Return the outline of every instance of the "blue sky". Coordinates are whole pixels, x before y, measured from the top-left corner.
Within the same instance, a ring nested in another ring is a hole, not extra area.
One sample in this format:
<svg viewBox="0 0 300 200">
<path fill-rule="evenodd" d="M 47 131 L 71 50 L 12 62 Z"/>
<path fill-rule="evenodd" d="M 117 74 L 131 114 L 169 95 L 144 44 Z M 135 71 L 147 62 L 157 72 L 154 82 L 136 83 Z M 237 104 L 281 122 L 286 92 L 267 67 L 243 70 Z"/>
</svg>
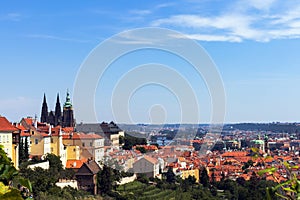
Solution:
<svg viewBox="0 0 300 200">
<path fill-rule="evenodd" d="M 300 4 L 293 1 L 266 0 L 232 1 L 211 0 L 163 1 L 136 1 L 131 1 L 20 1 L 0 1 L 0 51 L 1 83 L 0 114 L 13 121 L 17 121 L 26 116 L 40 115 L 43 92 L 47 95 L 48 106 L 53 109 L 57 92 L 59 92 L 63 103 L 67 88 L 72 91 L 75 79 L 81 64 L 93 49 L 104 40 L 119 32 L 134 28 L 151 27 L 167 28 L 182 32 L 202 45 L 214 61 L 222 77 L 226 92 L 227 101 L 225 122 L 270 122 L 274 121 L 291 122 L 300 121 L 300 55 Z M 165 64 L 172 67 L 189 80 L 199 101 L 201 122 L 209 122 L 211 109 L 210 97 L 202 79 L 194 75 L 188 64 L 164 52 L 144 50 L 117 60 L 107 71 L 100 81 L 96 93 L 96 111 L 99 121 L 115 120 L 111 110 L 111 98 L 113 89 L 120 77 L 129 70 L 139 65 L 153 62 Z M 137 90 L 131 98 L 129 108 L 134 122 L 152 122 L 148 112 L 157 112 L 164 115 L 166 123 L 180 122 L 180 108 L 174 95 L 165 88 L 154 85 L 150 85 Z M 76 116 L 78 122 L 86 120 Z M 159 104 L 163 109 L 154 106 Z M 165 113 L 161 113 L 164 108 Z"/>
</svg>

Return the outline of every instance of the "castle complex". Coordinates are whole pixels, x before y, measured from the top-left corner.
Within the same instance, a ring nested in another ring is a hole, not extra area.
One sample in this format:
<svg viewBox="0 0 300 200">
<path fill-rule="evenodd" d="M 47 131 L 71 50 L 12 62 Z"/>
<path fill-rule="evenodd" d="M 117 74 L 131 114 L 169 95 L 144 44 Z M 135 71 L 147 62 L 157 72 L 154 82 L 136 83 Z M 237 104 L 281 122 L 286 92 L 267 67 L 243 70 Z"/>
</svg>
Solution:
<svg viewBox="0 0 300 200">
<path fill-rule="evenodd" d="M 63 112 L 61 111 L 61 107 L 58 93 L 57 98 L 55 109 L 55 111 L 50 111 L 49 113 L 46 99 L 46 95 L 44 93 L 44 96 L 41 113 L 41 122 L 43 123 L 45 122 L 50 124 L 54 126 L 58 126 L 59 125 L 63 127 L 74 127 L 75 125 L 75 121 L 73 111 L 73 107 L 70 99 L 70 95 L 67 91 L 66 100 L 63 107 Z"/>
</svg>

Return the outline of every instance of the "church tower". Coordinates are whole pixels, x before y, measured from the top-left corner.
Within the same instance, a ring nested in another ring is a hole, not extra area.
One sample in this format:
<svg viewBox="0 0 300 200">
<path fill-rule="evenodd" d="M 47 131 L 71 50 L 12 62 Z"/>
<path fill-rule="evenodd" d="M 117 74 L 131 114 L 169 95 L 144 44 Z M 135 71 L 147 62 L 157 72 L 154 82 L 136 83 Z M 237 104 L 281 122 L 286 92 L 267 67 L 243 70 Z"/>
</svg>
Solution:
<svg viewBox="0 0 300 200">
<path fill-rule="evenodd" d="M 48 109 L 46 99 L 45 93 L 44 92 L 44 97 L 42 106 L 41 117 L 41 122 L 43 123 L 48 121 Z"/>
<path fill-rule="evenodd" d="M 61 125 L 62 118 L 61 107 L 59 98 L 59 94 L 57 94 L 57 97 L 55 109 L 55 117 L 54 126 Z"/>
<path fill-rule="evenodd" d="M 64 103 L 63 110 L 62 127 L 74 127 L 75 125 L 74 117 L 73 113 L 73 109 L 72 104 L 70 98 L 69 92 L 67 90 L 66 102 Z"/>
</svg>

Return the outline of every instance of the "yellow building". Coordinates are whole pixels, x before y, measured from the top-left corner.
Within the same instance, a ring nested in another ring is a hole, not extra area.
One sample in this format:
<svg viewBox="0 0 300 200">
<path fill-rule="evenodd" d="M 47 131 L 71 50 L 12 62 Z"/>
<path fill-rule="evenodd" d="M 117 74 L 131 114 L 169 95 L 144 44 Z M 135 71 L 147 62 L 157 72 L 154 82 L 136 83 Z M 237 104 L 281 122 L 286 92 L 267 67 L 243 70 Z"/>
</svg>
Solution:
<svg viewBox="0 0 300 200">
<path fill-rule="evenodd" d="M 79 146 L 69 145 L 71 146 L 66 146 L 66 152 L 67 150 L 66 156 L 67 154 L 67 160 L 78 160 L 82 159 L 80 157 L 80 148 Z"/>
<path fill-rule="evenodd" d="M 51 140 L 50 147 L 51 153 L 55 155 L 60 157 L 60 161 L 61 160 L 64 167 L 66 166 L 67 158 L 67 153 L 66 148 L 63 143 L 62 134 L 61 126 L 57 126 L 53 128 L 50 125 L 51 131 Z"/>
<path fill-rule="evenodd" d="M 41 157 L 49 153 L 51 153 L 51 135 L 48 133 L 51 132 L 50 126 L 46 124 L 37 122 L 37 121 L 31 118 L 23 118 L 21 121 L 21 125 L 22 125 L 27 129 L 28 129 L 31 136 L 30 137 L 30 147 L 31 151 L 30 153 L 30 157 L 32 157 L 36 156 Z"/>
<path fill-rule="evenodd" d="M 19 164 L 19 145 L 18 147 L 20 136 L 20 130 L 13 125 L 4 117 L 0 116 L 0 144 L 3 145 L 4 149 L 4 150 L 7 154 L 10 159 L 11 157 L 12 162 L 13 162 L 15 167 L 18 168 Z"/>
<path fill-rule="evenodd" d="M 87 134 L 75 132 L 73 133 L 65 133 L 63 136 L 63 144 L 66 146 L 79 146 L 80 148 L 80 159 L 90 159 L 94 160 L 98 163 L 103 159 L 104 155 L 104 138 L 96 134 Z"/>
<path fill-rule="evenodd" d="M 199 182 L 199 169 L 193 169 L 187 170 L 183 169 L 185 170 L 181 170 L 181 178 L 184 179 L 189 178 L 187 177 L 191 176 L 196 178 L 196 182 Z"/>
</svg>

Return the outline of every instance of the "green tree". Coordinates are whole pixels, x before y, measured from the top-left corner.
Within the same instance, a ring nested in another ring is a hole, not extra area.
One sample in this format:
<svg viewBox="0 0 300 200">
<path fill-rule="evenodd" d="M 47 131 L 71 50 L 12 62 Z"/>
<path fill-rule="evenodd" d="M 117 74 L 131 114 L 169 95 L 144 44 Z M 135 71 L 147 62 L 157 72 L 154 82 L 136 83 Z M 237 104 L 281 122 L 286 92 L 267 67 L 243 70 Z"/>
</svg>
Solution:
<svg viewBox="0 0 300 200">
<path fill-rule="evenodd" d="M 208 187 L 209 183 L 209 179 L 207 171 L 205 167 L 203 167 L 200 174 L 200 182 L 204 187 Z"/>
<path fill-rule="evenodd" d="M 176 179 L 176 177 L 174 173 L 172 168 L 170 167 L 169 166 L 168 170 L 165 175 L 166 177 L 166 181 L 169 183 L 175 183 Z"/>
<path fill-rule="evenodd" d="M 26 160 L 26 162 L 29 158 L 29 150 L 28 141 L 28 137 L 25 137 L 24 152 L 24 156 Z"/>
<path fill-rule="evenodd" d="M 117 181 L 119 181 L 119 179 L 118 175 L 114 174 L 118 171 L 116 169 L 114 172 L 114 170 L 106 165 L 104 165 L 102 169 L 102 170 L 99 171 L 97 175 L 97 186 L 100 190 L 102 194 L 106 194 L 112 191 L 113 187 L 114 187 L 114 183 Z"/>
<path fill-rule="evenodd" d="M 19 162 L 20 164 L 25 160 L 25 156 L 24 147 L 23 140 L 24 139 L 20 138 L 19 145 Z"/>
<path fill-rule="evenodd" d="M 13 199 L 17 200 L 22 199 L 21 193 L 14 185 L 13 181 L 15 181 L 17 185 L 18 185 L 28 192 L 26 192 L 29 196 L 29 192 L 31 192 L 31 184 L 28 180 L 23 178 L 18 175 L 18 172 L 13 165 L 10 158 L 7 157 L 7 155 L 3 149 L 3 145 L 0 145 L 0 199 Z M 25 192 L 23 197 L 26 198 Z"/>
<path fill-rule="evenodd" d="M 143 147 L 136 147 L 136 151 L 137 150 L 139 151 L 143 154 L 147 152 L 145 148 Z"/>
<path fill-rule="evenodd" d="M 119 143 L 120 145 L 124 144 L 125 141 L 124 136 L 120 135 L 119 138 Z"/>
</svg>

